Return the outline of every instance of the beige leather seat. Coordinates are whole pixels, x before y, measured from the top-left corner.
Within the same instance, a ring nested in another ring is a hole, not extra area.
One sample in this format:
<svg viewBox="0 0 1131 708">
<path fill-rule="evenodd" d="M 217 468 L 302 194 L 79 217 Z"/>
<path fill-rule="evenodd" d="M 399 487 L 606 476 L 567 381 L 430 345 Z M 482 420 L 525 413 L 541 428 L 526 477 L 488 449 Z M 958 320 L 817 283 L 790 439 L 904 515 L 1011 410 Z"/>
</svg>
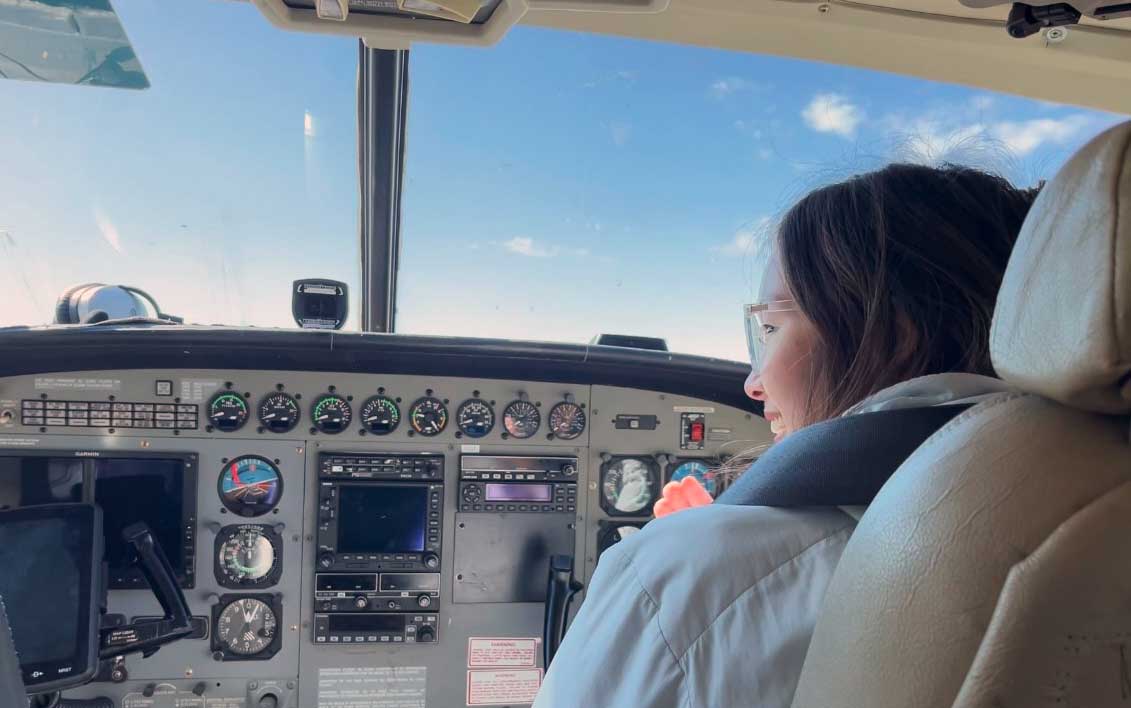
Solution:
<svg viewBox="0 0 1131 708">
<path fill-rule="evenodd" d="M 1025 393 L 1001 395 L 960 415 L 915 452 L 886 485 L 862 519 L 835 573 L 813 638 L 794 703 L 794 708 L 1081 707 L 1131 706 L 1131 375 L 1131 123 L 1109 130 L 1082 149 L 1044 189 L 1028 218 L 1010 262 L 995 315 L 991 345 L 998 374 Z"/>
</svg>

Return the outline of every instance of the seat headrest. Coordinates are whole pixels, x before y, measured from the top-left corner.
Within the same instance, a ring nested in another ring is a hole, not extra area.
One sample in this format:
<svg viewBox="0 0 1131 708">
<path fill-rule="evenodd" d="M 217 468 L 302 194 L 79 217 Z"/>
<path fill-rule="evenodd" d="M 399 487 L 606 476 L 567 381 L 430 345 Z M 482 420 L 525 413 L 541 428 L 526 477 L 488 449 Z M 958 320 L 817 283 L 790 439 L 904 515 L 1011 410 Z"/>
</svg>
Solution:
<svg viewBox="0 0 1131 708">
<path fill-rule="evenodd" d="M 1081 149 L 1042 190 L 1029 213 L 1008 264 L 994 314 L 991 337 L 991 356 L 997 373 L 1008 382 L 1020 388 L 1084 410 L 1112 414 L 1131 413 L 1131 178 L 1131 123 L 1124 123 L 1102 133 Z"/>
</svg>

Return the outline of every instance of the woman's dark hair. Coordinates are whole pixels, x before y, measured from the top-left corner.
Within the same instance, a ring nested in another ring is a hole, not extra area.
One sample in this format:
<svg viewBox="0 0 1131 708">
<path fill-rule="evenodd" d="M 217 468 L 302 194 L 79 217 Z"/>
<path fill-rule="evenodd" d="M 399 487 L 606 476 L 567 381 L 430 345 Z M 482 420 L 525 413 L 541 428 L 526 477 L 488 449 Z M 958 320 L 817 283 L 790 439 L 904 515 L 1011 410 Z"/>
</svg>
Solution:
<svg viewBox="0 0 1131 708">
<path fill-rule="evenodd" d="M 1002 178 L 966 167 L 896 164 L 810 192 L 786 213 L 778 231 L 776 248 L 784 279 L 800 310 L 814 325 L 822 343 L 813 354 L 813 378 L 804 424 L 835 417 L 868 396 L 893 384 L 922 375 L 951 372 L 993 375 L 988 342 L 995 301 L 1014 242 L 1039 189 L 1019 190 Z"/>
</svg>

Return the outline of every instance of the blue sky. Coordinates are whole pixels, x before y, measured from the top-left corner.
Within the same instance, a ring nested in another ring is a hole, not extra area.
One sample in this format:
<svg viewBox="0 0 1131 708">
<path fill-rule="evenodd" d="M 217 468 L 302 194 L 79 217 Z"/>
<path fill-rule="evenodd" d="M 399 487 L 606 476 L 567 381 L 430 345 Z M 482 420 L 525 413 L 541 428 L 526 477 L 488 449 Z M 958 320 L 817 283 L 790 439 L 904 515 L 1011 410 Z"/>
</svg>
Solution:
<svg viewBox="0 0 1131 708">
<path fill-rule="evenodd" d="M 398 330 L 411 332 L 582 341 L 601 331 L 665 336 L 674 350 L 743 358 L 740 305 L 752 296 L 756 270 L 750 248 L 789 204 L 814 186 L 897 159 L 972 162 L 1027 185 L 1051 174 L 1072 151 L 1119 116 L 845 67 L 666 44 L 520 28 L 491 50 L 423 45 L 413 50 Z M 135 284 L 154 292 L 166 309 L 200 322 L 290 326 L 288 281 L 322 274 L 358 285 L 355 102 L 356 43 L 351 40 L 279 32 L 246 3 L 119 0 L 115 4 L 153 86 L 149 91 L 133 92 L 0 81 L 0 156 L 0 275 L 17 284 L 14 300 L 0 309 L 0 324 L 44 322 L 59 291 L 73 282 L 97 280 Z"/>
</svg>

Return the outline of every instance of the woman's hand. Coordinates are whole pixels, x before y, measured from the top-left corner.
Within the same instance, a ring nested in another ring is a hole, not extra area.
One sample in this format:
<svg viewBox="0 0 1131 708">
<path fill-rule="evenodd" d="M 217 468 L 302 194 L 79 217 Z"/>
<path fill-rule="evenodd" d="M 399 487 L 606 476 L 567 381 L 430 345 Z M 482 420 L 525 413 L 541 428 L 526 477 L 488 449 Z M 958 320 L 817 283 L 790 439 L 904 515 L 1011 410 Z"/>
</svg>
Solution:
<svg viewBox="0 0 1131 708">
<path fill-rule="evenodd" d="M 711 504 L 714 500 L 695 476 L 688 476 L 678 482 L 673 481 L 665 485 L 662 491 L 662 497 L 654 505 L 653 509 L 654 515 L 658 518 L 684 509 Z"/>
</svg>

